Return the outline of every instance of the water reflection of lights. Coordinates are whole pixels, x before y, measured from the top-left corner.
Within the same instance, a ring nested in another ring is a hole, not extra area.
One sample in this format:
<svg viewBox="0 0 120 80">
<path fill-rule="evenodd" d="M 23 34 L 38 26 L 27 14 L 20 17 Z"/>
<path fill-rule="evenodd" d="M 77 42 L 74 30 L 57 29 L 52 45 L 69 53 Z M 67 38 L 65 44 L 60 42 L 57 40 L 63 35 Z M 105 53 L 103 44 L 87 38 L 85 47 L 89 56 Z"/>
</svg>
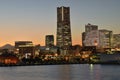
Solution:
<svg viewBox="0 0 120 80">
<path fill-rule="evenodd" d="M 90 64 L 90 71 L 93 72 L 93 64 Z"/>
<path fill-rule="evenodd" d="M 89 64 L 91 65 L 89 65 L 90 67 L 89 66 L 90 70 L 91 80 L 95 80 L 93 79 L 97 80 L 101 80 L 101 74 L 100 65 Z M 93 76 L 94 76 L 94 77 L 93 78 Z"/>
</svg>

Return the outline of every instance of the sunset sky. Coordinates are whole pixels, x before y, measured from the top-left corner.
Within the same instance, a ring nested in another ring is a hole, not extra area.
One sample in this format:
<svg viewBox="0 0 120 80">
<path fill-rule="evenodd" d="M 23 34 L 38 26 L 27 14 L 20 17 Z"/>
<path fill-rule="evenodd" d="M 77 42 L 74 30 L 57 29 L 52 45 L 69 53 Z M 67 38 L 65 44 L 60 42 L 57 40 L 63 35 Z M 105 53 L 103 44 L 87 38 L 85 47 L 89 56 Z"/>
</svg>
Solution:
<svg viewBox="0 0 120 80">
<path fill-rule="evenodd" d="M 112 32 L 120 34 L 120 0 L 0 0 L 0 46 L 2 46 L 5 44 L 9 44 L 7 43 L 14 45 L 14 42 L 17 41 L 27 41 L 25 40 L 33 41 L 34 44 L 39 44 L 44 45 L 45 43 L 45 35 L 49 35 L 53 34 L 55 38 L 55 42 L 56 41 L 56 37 L 57 19 L 57 7 L 63 6 L 70 7 L 71 28 L 72 34 L 72 41 L 73 45 L 76 44 L 81 44 L 81 33 L 84 32 L 85 28 L 85 24 L 91 23 L 99 26 L 99 29 L 105 29 L 114 31 Z"/>
</svg>

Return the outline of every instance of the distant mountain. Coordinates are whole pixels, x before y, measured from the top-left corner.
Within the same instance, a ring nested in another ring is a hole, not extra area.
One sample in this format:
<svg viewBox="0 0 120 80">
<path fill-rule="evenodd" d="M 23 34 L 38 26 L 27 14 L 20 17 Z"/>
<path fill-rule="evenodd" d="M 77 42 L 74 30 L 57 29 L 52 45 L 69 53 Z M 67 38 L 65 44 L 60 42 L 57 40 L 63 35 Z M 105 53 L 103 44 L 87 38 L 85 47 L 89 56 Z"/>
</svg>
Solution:
<svg viewBox="0 0 120 80">
<path fill-rule="evenodd" d="M 15 49 L 13 48 L 15 47 L 10 44 L 5 44 L 4 46 L 0 47 L 0 49 Z"/>
</svg>

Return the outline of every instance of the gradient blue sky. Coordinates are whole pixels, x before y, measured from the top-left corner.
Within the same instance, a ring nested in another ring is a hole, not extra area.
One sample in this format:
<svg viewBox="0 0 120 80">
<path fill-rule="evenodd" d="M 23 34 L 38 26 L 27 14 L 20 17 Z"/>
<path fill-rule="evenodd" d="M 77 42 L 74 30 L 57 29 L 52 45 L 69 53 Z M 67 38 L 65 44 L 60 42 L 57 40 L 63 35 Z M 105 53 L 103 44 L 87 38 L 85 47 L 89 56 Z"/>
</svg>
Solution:
<svg viewBox="0 0 120 80">
<path fill-rule="evenodd" d="M 71 11 L 71 23 L 72 35 L 72 39 L 73 45 L 76 44 L 81 44 L 81 33 L 84 32 L 85 26 L 85 24 L 89 23 L 94 24 L 99 26 L 99 29 L 105 29 L 112 30 L 114 34 L 115 33 L 120 33 L 120 0 L 0 0 L 0 46 L 9 43 L 13 45 L 14 45 L 14 41 L 25 40 L 29 40 L 33 41 L 34 44 L 39 44 L 44 45 L 45 39 L 45 35 L 53 34 L 55 37 L 55 41 L 56 39 L 57 17 L 57 13 L 56 8 L 62 6 L 69 6 Z"/>
</svg>

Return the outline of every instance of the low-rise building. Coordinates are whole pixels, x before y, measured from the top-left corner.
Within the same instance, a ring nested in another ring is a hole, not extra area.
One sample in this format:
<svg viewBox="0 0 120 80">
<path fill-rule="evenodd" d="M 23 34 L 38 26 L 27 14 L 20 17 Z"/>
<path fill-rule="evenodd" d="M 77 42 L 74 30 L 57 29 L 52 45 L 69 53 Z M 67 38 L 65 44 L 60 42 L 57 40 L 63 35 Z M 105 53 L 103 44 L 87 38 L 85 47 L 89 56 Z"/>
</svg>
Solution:
<svg viewBox="0 0 120 80">
<path fill-rule="evenodd" d="M 24 56 L 26 55 L 33 56 L 35 55 L 35 47 L 32 42 L 33 41 L 16 41 L 15 43 L 15 47 L 18 52 L 17 53 Z"/>
<path fill-rule="evenodd" d="M 100 57 L 100 62 L 112 62 L 119 63 L 120 61 L 120 53 L 117 53 L 113 54 L 101 54 Z"/>
<path fill-rule="evenodd" d="M 18 57 L 17 57 L 13 54 L 12 54 L 6 53 L 8 54 L 4 54 L 0 55 L 0 64 L 4 64 L 7 65 L 12 64 L 16 65 L 19 64 L 20 61 Z"/>
</svg>

